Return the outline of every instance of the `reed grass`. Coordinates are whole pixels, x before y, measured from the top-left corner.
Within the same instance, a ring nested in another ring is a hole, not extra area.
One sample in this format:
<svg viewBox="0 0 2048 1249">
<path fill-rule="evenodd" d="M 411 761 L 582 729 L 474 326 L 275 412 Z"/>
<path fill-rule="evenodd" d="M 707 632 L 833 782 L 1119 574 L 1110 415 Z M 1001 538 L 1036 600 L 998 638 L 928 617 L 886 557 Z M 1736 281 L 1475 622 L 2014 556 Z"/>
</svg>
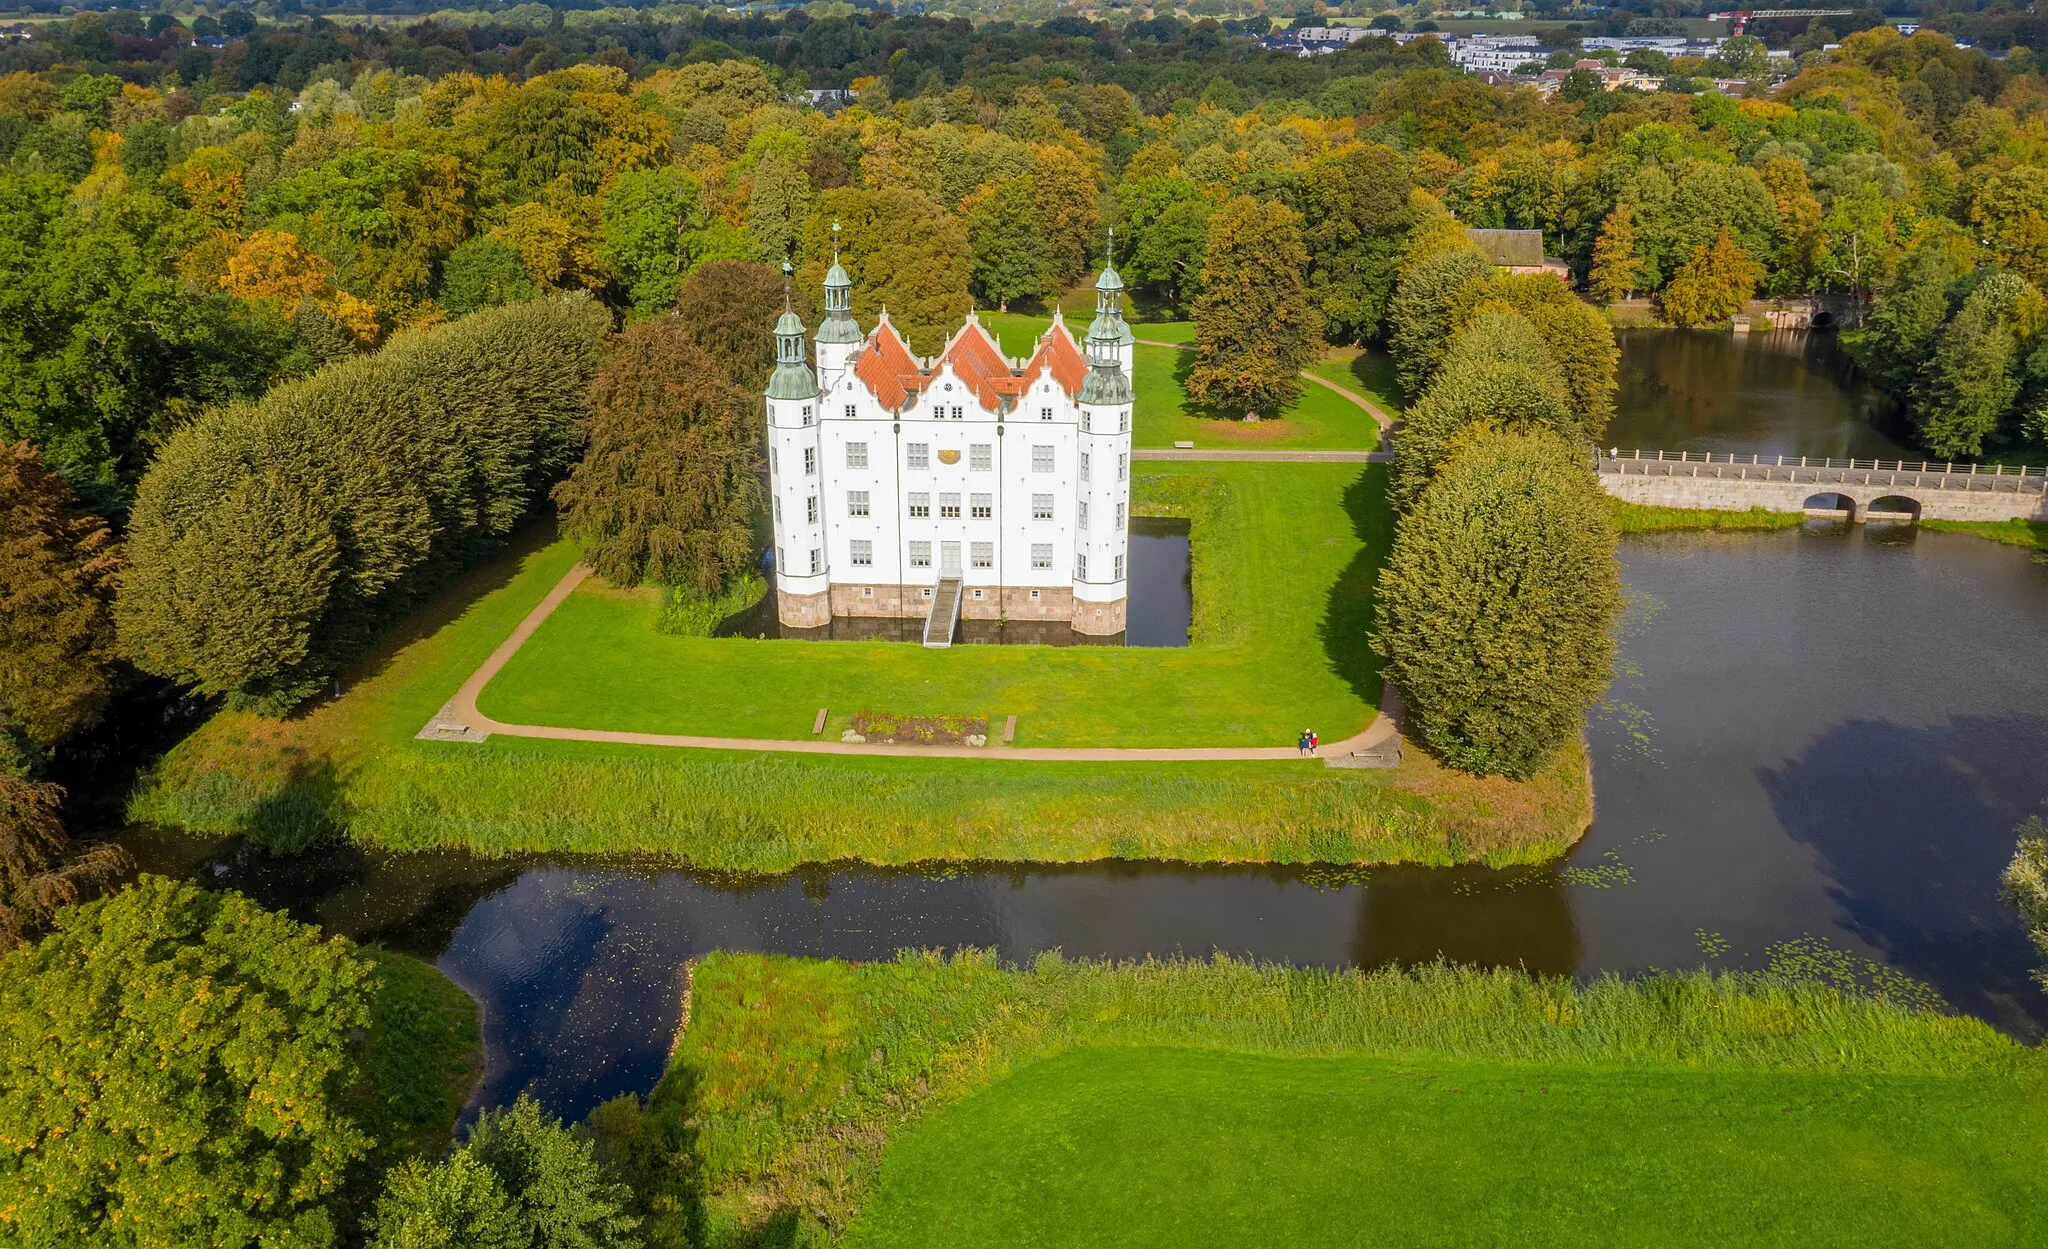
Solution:
<svg viewBox="0 0 2048 1249">
<path fill-rule="evenodd" d="M 888 1142 L 926 1116 L 1046 1057 L 1097 1047 L 1168 1047 L 1309 1058 L 1371 1057 L 1639 1074 L 1656 1081 L 1692 1073 L 1773 1072 L 1821 1076 L 1970 1078 L 2015 1097 L 2041 1092 L 2039 1056 L 1977 1020 L 1930 1013 L 1896 998 L 1767 974 L 1675 974 L 1631 980 L 1605 975 L 1584 985 L 1512 971 L 1430 966 L 1411 971 L 1298 969 L 1233 961 L 1081 962 L 1046 954 L 1026 971 L 971 950 L 951 957 L 925 953 L 867 965 L 756 955 L 714 954 L 695 969 L 689 1022 L 650 1110 L 674 1140 L 688 1140 L 710 1244 L 746 1242 L 768 1217 L 793 1218 L 831 1236 L 847 1227 L 872 1192 Z M 963 1166 L 1001 1166 L 1000 1158 L 964 1159 Z"/>
<path fill-rule="evenodd" d="M 1993 522 L 1965 522 L 1938 520 L 1923 520 L 1919 522 L 1922 528 L 1934 531 L 1965 533 L 2002 544 L 2040 552 L 2048 552 L 2048 522 L 2020 520 Z"/>
</svg>

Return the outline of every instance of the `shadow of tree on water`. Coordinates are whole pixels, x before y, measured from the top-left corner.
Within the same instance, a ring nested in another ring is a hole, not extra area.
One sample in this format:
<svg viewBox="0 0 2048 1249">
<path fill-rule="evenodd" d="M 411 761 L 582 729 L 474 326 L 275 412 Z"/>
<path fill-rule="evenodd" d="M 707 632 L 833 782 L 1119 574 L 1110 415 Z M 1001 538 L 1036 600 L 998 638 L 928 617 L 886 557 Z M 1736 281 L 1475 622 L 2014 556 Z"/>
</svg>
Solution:
<svg viewBox="0 0 2048 1249">
<path fill-rule="evenodd" d="M 1789 836 L 1817 850 L 1835 883 L 1830 892 L 1846 914 L 1843 926 L 1875 947 L 1897 968 L 1933 986 L 1951 1005 L 2032 1040 L 2048 1029 L 2048 999 L 2030 976 L 2039 959 L 2015 914 L 2000 898 L 1999 878 L 2014 849 L 2014 828 L 2048 798 L 2048 716 L 1959 717 L 1931 728 L 1859 719 L 1839 724 L 1781 768 L 1759 770 L 1759 780 Z"/>
</svg>

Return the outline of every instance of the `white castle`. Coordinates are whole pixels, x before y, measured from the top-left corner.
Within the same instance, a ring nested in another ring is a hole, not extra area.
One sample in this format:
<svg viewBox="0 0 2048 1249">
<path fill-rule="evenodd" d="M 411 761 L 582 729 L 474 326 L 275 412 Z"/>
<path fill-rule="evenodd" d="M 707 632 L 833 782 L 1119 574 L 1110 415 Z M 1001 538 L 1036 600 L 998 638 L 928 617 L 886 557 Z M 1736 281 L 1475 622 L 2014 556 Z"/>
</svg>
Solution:
<svg viewBox="0 0 2048 1249">
<path fill-rule="evenodd" d="M 815 337 L 816 373 L 806 361 L 803 320 L 787 309 L 775 327 L 778 361 L 766 392 L 778 618 L 786 627 L 819 627 L 838 617 L 922 617 L 926 645 L 949 645 L 958 618 L 1069 622 L 1081 634 L 1114 635 L 1126 628 L 1134 336 L 1119 314 L 1123 284 L 1111 265 L 1097 279 L 1097 314 L 1082 349 L 1057 314 L 1028 359 L 1009 359 L 973 314 L 933 359 L 914 357 L 882 311 L 873 332 L 863 335 L 850 313 L 850 283 L 836 250 L 824 287 L 826 313 Z"/>
</svg>

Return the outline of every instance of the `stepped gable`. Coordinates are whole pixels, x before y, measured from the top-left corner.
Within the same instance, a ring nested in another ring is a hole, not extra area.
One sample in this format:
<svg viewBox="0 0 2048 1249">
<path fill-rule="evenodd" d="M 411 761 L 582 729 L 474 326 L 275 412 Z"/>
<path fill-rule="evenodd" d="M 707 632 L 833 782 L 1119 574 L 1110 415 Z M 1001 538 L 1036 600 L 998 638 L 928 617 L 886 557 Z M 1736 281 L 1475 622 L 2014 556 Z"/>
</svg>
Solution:
<svg viewBox="0 0 2048 1249">
<path fill-rule="evenodd" d="M 886 408 L 893 411 L 901 408 L 911 394 L 922 390 L 927 380 L 917 361 L 890 324 L 885 310 L 854 364 L 854 374 Z"/>
<path fill-rule="evenodd" d="M 1065 329 L 1063 319 L 1056 315 L 1053 325 L 1041 336 L 1036 351 L 1019 378 L 1020 392 L 1036 380 L 1042 370 L 1049 371 L 1053 379 L 1071 399 L 1076 396 L 1088 372 L 1088 364 Z"/>
</svg>

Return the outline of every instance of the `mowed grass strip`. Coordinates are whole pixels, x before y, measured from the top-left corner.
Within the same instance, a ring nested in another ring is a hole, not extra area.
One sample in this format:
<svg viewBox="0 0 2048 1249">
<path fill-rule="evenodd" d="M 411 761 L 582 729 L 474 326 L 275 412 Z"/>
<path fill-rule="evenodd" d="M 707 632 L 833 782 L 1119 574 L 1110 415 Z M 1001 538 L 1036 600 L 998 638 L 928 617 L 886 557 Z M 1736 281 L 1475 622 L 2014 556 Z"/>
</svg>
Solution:
<svg viewBox="0 0 2048 1249">
<path fill-rule="evenodd" d="M 1132 324 L 1138 343 L 1134 351 L 1134 447 L 1150 449 L 1171 448 L 1176 441 L 1191 441 L 1199 449 L 1373 449 L 1379 443 L 1379 427 L 1372 417 L 1351 400 L 1324 387 L 1304 382 L 1297 400 L 1279 413 L 1250 424 L 1200 407 L 1189 398 L 1184 385 L 1194 358 L 1192 351 L 1154 344 L 1192 344 L 1193 322 Z M 1391 391 L 1391 371 L 1370 363 L 1385 357 L 1346 350 L 1309 370 L 1367 395 L 1395 414 L 1399 406 L 1384 399 Z M 1050 321 L 1049 317 L 984 312 L 979 315 L 1009 356 L 1029 356 Z M 1068 316 L 1068 326 L 1077 336 L 1085 334 L 1089 318 Z M 1352 366 L 1360 359 L 1367 361 L 1361 373 Z"/>
<path fill-rule="evenodd" d="M 1031 1065 L 926 1121 L 888 1150 L 876 1195 L 844 1237 L 849 1249 L 913 1246 L 1188 1246 L 1408 1244 L 2039 1244 L 2048 1238 L 2048 1188 L 2042 1180 L 2048 1106 L 2012 1079 L 1585 1068 L 1373 1059 L 1314 1059 L 1162 1048 L 1089 1048 Z"/>
<path fill-rule="evenodd" d="M 1367 645 L 1373 586 L 1388 540 L 1380 465 L 1163 463 L 1142 465 L 1133 480 L 1133 513 L 1190 516 L 1197 610 L 1194 645 L 1181 648 L 960 646 L 938 651 L 903 643 L 669 637 L 654 632 L 657 599 L 650 591 L 622 592 L 592 581 L 569 597 L 482 693 L 480 708 L 501 722 L 655 733 L 786 739 L 809 737 L 817 708 L 831 708 L 833 736 L 853 712 L 1019 716 L 1017 745 L 1089 747 L 1282 746 L 1311 726 L 1328 742 L 1348 737 L 1371 723 L 1379 693 L 1378 664 Z"/>
</svg>

